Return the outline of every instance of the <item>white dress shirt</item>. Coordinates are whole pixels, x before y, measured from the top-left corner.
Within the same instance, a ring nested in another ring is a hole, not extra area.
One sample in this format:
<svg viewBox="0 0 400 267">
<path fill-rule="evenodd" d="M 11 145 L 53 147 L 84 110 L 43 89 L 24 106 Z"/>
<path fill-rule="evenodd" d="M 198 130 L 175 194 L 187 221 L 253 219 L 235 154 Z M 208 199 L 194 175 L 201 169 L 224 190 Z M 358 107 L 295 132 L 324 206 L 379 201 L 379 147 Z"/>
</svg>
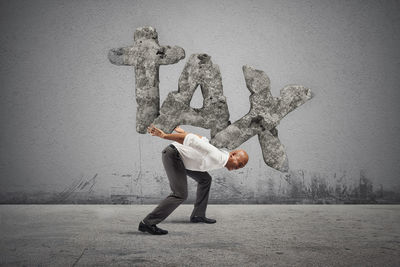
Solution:
<svg viewBox="0 0 400 267">
<path fill-rule="evenodd" d="M 175 142 L 172 143 L 177 149 L 180 154 L 186 169 L 196 171 L 207 171 L 215 169 L 223 168 L 226 164 L 229 158 L 229 152 L 225 150 L 219 149 L 209 143 L 209 140 L 205 137 L 200 138 L 194 134 L 190 133 L 185 136 L 185 138 L 182 144 Z"/>
</svg>

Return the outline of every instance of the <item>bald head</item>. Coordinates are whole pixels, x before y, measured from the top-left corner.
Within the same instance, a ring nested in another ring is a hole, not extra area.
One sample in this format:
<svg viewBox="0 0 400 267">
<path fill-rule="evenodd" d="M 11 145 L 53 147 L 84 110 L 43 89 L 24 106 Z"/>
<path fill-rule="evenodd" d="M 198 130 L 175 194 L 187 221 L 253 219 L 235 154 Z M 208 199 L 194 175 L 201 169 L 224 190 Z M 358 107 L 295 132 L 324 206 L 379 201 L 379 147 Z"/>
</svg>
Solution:
<svg viewBox="0 0 400 267">
<path fill-rule="evenodd" d="M 234 170 L 242 168 L 247 164 L 249 157 L 246 151 L 242 150 L 243 149 L 240 149 L 232 151 L 229 154 L 229 158 L 227 164 L 224 166 L 229 170 Z"/>
</svg>

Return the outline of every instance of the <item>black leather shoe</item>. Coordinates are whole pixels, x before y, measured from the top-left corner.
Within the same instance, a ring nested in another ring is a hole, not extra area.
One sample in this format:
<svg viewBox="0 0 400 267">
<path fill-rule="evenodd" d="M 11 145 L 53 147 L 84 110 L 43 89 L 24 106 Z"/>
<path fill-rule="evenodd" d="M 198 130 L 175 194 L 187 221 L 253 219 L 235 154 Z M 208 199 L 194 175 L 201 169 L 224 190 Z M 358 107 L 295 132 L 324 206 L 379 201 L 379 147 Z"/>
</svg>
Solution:
<svg viewBox="0 0 400 267">
<path fill-rule="evenodd" d="M 193 223 L 206 223 L 211 224 L 216 223 L 216 220 L 212 219 L 211 219 L 204 217 L 194 216 L 196 217 L 194 217 L 189 220 Z"/>
<path fill-rule="evenodd" d="M 156 225 L 151 225 L 145 224 L 142 220 L 139 225 L 139 226 L 138 230 L 142 232 L 147 232 L 153 235 L 164 235 L 168 233 L 168 231 L 157 227 Z"/>
</svg>

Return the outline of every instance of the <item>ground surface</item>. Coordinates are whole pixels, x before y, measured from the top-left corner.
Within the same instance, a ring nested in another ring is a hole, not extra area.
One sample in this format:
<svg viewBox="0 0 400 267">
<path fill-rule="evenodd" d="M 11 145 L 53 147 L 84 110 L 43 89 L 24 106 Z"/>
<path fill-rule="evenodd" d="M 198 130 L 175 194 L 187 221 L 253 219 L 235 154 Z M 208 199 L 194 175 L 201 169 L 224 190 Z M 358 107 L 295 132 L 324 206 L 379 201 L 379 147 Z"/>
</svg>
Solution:
<svg viewBox="0 0 400 267">
<path fill-rule="evenodd" d="M 209 205 L 207 212 L 208 217 L 217 219 L 217 223 L 212 225 L 188 223 L 192 205 L 182 205 L 166 220 L 158 226 L 168 230 L 169 234 L 165 236 L 154 236 L 138 232 L 137 227 L 140 220 L 156 205 L 0 205 L 0 265 L 11 266 L 88 266 L 226 266 L 400 266 L 400 205 Z"/>
</svg>

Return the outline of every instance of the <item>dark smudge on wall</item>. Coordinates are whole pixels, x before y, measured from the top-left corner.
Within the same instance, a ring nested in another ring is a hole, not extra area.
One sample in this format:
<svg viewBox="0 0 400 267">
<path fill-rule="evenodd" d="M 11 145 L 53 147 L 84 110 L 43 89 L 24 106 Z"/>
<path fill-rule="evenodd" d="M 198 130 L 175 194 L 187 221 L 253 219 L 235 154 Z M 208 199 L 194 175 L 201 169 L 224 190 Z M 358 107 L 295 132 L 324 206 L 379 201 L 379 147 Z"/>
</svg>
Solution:
<svg viewBox="0 0 400 267">
<path fill-rule="evenodd" d="M 358 177 L 348 177 L 345 171 L 331 175 L 301 170 L 294 170 L 286 174 L 282 174 L 278 177 L 267 177 L 262 181 L 258 181 L 255 188 L 249 187 L 245 183 L 234 181 L 231 177 L 214 175 L 209 204 L 215 204 L 381 204 L 400 203 L 400 187 L 385 188 L 380 184 L 374 185 L 362 169 Z M 143 193 L 140 185 L 136 183 L 130 189 L 130 181 L 124 186 L 114 186 L 107 193 L 103 191 L 96 191 L 96 180 L 102 180 L 98 173 L 86 179 L 82 177 L 74 181 L 59 192 L 33 191 L 26 192 L 26 190 L 0 193 L 0 204 L 7 204 L 126 204 L 156 204 L 170 193 L 168 182 L 164 176 L 155 176 L 149 190 Z M 189 204 L 194 203 L 196 184 L 189 179 L 189 199 L 184 203 Z M 111 177 L 131 178 L 132 174 L 124 174 L 112 173 Z"/>
</svg>

